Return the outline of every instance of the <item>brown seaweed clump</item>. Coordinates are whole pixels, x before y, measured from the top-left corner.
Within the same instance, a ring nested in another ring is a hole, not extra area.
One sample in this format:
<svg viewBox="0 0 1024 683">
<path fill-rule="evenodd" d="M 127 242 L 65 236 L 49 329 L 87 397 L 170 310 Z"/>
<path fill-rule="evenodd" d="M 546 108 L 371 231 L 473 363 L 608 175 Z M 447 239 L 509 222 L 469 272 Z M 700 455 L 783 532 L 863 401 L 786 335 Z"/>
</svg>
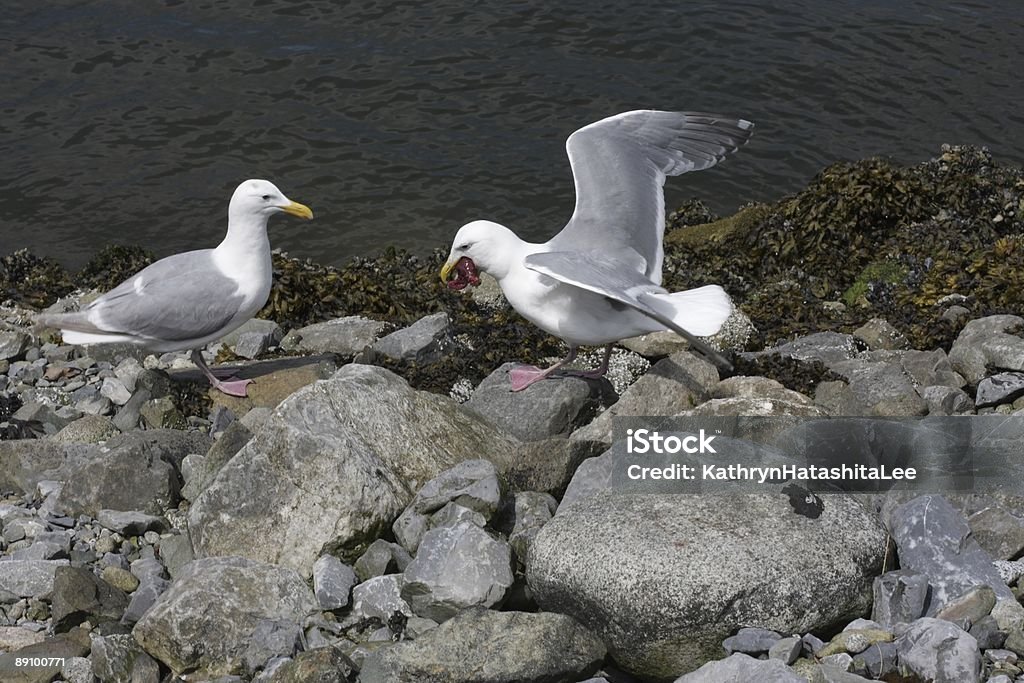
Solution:
<svg viewBox="0 0 1024 683">
<path fill-rule="evenodd" d="M 749 206 L 730 217 L 704 225 L 677 229 L 666 238 L 666 286 L 673 291 L 711 282 L 722 283 L 759 329 L 749 345 L 752 351 L 797 335 L 826 330 L 850 331 L 872 317 L 883 317 L 903 331 L 917 348 L 949 347 L 960 327 L 941 319 L 943 297 L 953 294 L 964 295 L 973 316 L 1024 311 L 1024 244 L 1024 175 L 1020 168 L 996 165 L 987 149 L 943 146 L 941 156 L 916 166 L 903 166 L 878 158 L 828 166 L 803 191 L 773 204 Z"/>
<path fill-rule="evenodd" d="M 106 292 L 112 289 L 155 261 L 153 253 L 138 246 L 109 245 L 100 250 L 74 278 L 75 285 L 83 289 L 95 289 Z"/>
<path fill-rule="evenodd" d="M 41 308 L 51 305 L 59 298 L 72 292 L 75 288 L 68 272 L 53 259 L 35 256 L 25 248 L 4 256 L 0 256 L 0 300 L 10 299 L 19 304 L 35 308 Z"/>
</svg>

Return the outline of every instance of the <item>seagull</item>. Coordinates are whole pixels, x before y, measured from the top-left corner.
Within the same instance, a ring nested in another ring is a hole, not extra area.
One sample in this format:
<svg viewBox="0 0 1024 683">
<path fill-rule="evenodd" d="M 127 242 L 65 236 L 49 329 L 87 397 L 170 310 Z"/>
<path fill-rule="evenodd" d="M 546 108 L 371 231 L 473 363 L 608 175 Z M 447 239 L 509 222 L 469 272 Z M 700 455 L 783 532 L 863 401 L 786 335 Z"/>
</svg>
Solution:
<svg viewBox="0 0 1024 683">
<path fill-rule="evenodd" d="M 77 312 L 38 315 L 34 321 L 42 326 L 60 329 L 65 342 L 75 344 L 130 343 L 159 352 L 191 350 L 191 358 L 214 388 L 228 395 L 245 397 L 250 380 L 223 381 L 214 376 L 199 352 L 201 348 L 231 332 L 253 317 L 266 303 L 272 286 L 272 261 L 267 229 L 268 220 L 274 214 L 285 213 L 305 219 L 314 217 L 309 207 L 289 200 L 272 182 L 251 178 L 240 184 L 232 195 L 229 205 L 227 235 L 217 247 L 172 255 L 148 266 Z"/>
<path fill-rule="evenodd" d="M 629 337 L 670 329 L 686 338 L 692 346 L 724 367 L 731 367 L 724 358 L 694 337 L 715 335 L 732 312 L 731 299 L 721 287 L 713 284 L 672 294 L 661 287 L 665 220 L 663 188 L 666 177 L 710 168 L 747 142 L 753 131 L 752 122 L 709 113 L 636 110 L 608 117 L 579 129 L 567 138 L 566 147 L 574 178 L 576 197 L 574 215 L 559 233 L 545 243 L 527 243 L 505 226 L 481 219 L 461 226 L 439 275 L 449 288 L 457 290 L 480 283 L 480 271 L 495 276 L 508 302 L 528 321 L 569 344 L 568 356 L 550 367 L 518 366 L 510 370 L 511 389 L 519 392 L 574 360 L 580 345 L 605 345 L 603 360 L 598 370 L 572 373 L 597 379 L 607 372 L 613 343 Z"/>
</svg>

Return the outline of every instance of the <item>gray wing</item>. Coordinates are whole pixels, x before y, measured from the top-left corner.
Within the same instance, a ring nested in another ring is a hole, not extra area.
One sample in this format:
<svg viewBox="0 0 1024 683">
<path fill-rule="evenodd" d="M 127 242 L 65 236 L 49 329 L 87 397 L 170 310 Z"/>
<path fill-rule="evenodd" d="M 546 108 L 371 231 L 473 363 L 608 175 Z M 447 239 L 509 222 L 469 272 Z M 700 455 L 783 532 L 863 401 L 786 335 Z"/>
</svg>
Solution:
<svg viewBox="0 0 1024 683">
<path fill-rule="evenodd" d="M 556 250 L 587 248 L 609 248 L 630 247 L 644 258 L 647 267 L 642 271 L 652 282 L 660 284 L 663 255 L 662 243 L 665 224 L 663 185 L 666 177 L 710 168 L 743 145 L 752 134 L 753 124 L 745 120 L 698 112 L 670 112 L 642 110 L 629 112 L 607 118 L 579 129 L 568 138 L 566 146 L 574 177 L 576 200 L 574 213 L 567 225 L 548 243 Z"/>
<path fill-rule="evenodd" d="M 731 370 L 733 365 L 716 351 L 677 324 L 657 308 L 657 302 L 649 295 L 667 293 L 664 289 L 641 273 L 626 266 L 632 259 L 622 261 L 599 252 L 589 251 L 585 252 L 548 252 L 531 254 L 524 259 L 525 267 L 565 283 L 599 294 L 626 305 L 654 319 L 685 338 L 692 347 L 721 367 Z"/>
<path fill-rule="evenodd" d="M 222 274 L 212 260 L 212 250 L 200 250 L 171 256 L 152 264 L 93 302 L 82 311 L 100 332 L 121 333 L 152 339 L 178 341 L 201 338 L 218 332 L 237 314 L 244 299 L 237 291 L 237 284 Z"/>
</svg>

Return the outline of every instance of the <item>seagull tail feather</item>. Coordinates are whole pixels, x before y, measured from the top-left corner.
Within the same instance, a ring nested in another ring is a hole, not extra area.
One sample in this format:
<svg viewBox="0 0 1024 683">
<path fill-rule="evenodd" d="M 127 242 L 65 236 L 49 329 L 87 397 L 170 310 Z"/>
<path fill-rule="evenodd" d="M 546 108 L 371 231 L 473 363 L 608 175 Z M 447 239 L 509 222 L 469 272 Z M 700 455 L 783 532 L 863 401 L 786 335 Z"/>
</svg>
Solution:
<svg viewBox="0 0 1024 683">
<path fill-rule="evenodd" d="M 719 285 L 708 285 L 698 288 L 674 293 L 656 294 L 652 293 L 645 296 L 645 302 L 695 336 L 709 336 L 717 333 L 733 310 L 732 302 L 724 290 Z"/>
</svg>

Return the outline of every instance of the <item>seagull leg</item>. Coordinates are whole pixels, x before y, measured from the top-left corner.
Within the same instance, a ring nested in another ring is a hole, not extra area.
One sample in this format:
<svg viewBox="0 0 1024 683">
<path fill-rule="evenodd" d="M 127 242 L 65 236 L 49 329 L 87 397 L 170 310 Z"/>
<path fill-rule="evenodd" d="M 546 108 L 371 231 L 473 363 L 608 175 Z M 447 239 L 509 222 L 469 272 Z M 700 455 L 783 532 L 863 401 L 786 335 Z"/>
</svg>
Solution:
<svg viewBox="0 0 1024 683">
<path fill-rule="evenodd" d="M 247 385 L 254 381 L 249 379 L 230 381 L 223 381 L 217 378 L 210 369 L 203 358 L 200 351 L 198 349 L 191 351 L 191 360 L 203 373 L 214 388 L 228 395 L 240 397 L 247 397 Z"/>
<path fill-rule="evenodd" d="M 509 373 L 512 391 L 516 392 L 521 391 L 533 384 L 548 377 L 551 373 L 574 360 L 577 354 L 577 346 L 570 345 L 568 354 L 564 359 L 545 369 L 541 369 L 534 366 L 521 365 L 513 368 Z"/>
</svg>

